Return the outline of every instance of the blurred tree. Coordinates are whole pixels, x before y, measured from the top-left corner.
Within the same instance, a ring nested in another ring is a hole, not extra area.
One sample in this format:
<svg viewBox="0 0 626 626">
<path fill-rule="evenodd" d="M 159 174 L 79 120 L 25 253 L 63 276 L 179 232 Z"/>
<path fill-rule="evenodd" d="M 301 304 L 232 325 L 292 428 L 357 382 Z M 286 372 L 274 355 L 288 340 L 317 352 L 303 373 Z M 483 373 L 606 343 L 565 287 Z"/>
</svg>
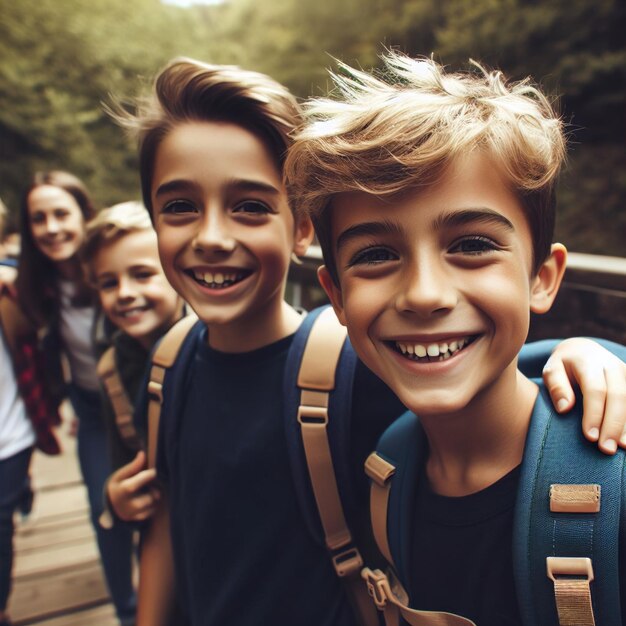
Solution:
<svg viewBox="0 0 626 626">
<path fill-rule="evenodd" d="M 102 103 L 111 94 L 135 94 L 138 90 L 138 76 L 149 80 L 157 69 L 171 57 L 180 54 L 196 54 L 200 51 L 188 34 L 193 32 L 199 42 L 205 33 L 198 33 L 198 21 L 187 11 L 162 5 L 158 0 L 72 0 L 22 0 L 18 3 L 0 0 L 0 10 L 4 18 L 0 24 L 0 135 L 3 141 L 0 156 L 1 192 L 11 207 L 16 207 L 20 191 L 32 172 L 38 169 L 61 168 L 70 170 L 85 179 L 100 205 L 138 196 L 135 151 L 103 111 Z"/>
<path fill-rule="evenodd" d="M 453 67 L 466 67 L 470 57 L 503 69 L 512 78 L 535 77 L 550 92 L 562 94 L 561 105 L 564 118 L 570 125 L 572 155 L 559 192 L 561 210 L 557 232 L 572 249 L 621 255 L 626 224 L 626 170 L 624 160 L 626 61 L 626 4 L 621 0 L 295 0 L 226 0 L 221 4 L 183 8 L 164 5 L 157 0 L 0 0 L 0 193 L 13 209 L 24 182 L 34 169 L 56 167 L 69 169 L 84 177 L 101 205 L 138 195 L 135 149 L 101 109 L 110 94 L 136 96 L 168 58 L 184 54 L 211 62 L 237 64 L 271 74 L 301 97 L 325 94 L 329 85 L 326 69 L 338 59 L 367 68 L 377 66 L 383 46 L 396 47 L 410 54 L 430 55 Z"/>
</svg>

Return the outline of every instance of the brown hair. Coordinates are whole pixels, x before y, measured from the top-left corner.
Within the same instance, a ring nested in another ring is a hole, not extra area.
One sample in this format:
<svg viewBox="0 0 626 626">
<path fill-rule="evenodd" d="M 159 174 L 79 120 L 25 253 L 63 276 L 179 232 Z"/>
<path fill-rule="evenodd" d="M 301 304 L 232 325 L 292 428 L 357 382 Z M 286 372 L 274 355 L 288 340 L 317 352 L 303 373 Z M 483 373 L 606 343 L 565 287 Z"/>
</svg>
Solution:
<svg viewBox="0 0 626 626">
<path fill-rule="evenodd" d="M 265 142 L 282 173 L 286 150 L 291 143 L 291 133 L 301 121 L 301 111 L 295 99 L 287 89 L 266 75 L 241 69 L 234 66 L 211 65 L 187 58 L 179 58 L 170 62 L 156 77 L 151 95 L 136 101 L 134 114 L 116 104 L 108 110 L 117 122 L 137 136 L 139 144 L 140 176 L 144 203 L 152 215 L 151 191 L 155 157 L 159 146 L 165 136 L 178 124 L 191 121 L 219 121 L 230 122 L 247 129 Z"/>
</svg>

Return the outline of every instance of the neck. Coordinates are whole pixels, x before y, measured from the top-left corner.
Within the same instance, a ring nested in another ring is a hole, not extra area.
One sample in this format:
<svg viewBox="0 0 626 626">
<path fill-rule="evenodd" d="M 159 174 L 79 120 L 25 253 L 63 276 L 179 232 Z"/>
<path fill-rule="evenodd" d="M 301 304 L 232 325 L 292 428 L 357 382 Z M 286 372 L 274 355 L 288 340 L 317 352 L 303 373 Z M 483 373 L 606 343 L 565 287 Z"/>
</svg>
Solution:
<svg viewBox="0 0 626 626">
<path fill-rule="evenodd" d="M 277 304 L 271 303 L 262 310 L 257 309 L 251 317 L 244 316 L 229 324 L 208 324 L 208 331 L 209 345 L 213 348 L 223 352 L 238 353 L 249 352 L 271 344 L 295 332 L 299 326 L 302 320 L 301 316 L 289 305 L 282 299 Z"/>
<path fill-rule="evenodd" d="M 442 495 L 463 496 L 482 490 L 495 482 L 521 463 L 528 428 L 538 390 L 537 386 L 522 375 L 514 363 L 493 384 L 475 397 L 470 404 L 457 414 L 432 416 L 421 419 L 429 441 L 429 456 L 426 467 L 429 480 L 434 491 Z"/>
<path fill-rule="evenodd" d="M 81 278 L 81 269 L 79 261 L 74 257 L 72 257 L 64 261 L 61 261 L 55 264 L 55 268 L 60 277 L 65 280 L 71 281 L 75 281 Z"/>
</svg>

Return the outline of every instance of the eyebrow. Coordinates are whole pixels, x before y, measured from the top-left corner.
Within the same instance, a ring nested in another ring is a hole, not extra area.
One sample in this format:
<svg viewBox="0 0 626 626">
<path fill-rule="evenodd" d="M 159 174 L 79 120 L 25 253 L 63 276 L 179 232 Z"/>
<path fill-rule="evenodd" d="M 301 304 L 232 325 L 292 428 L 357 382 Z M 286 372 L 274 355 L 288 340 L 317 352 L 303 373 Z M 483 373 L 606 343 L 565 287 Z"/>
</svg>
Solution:
<svg viewBox="0 0 626 626">
<path fill-rule="evenodd" d="M 388 221 L 375 222 L 364 222 L 348 228 L 338 236 L 336 244 L 336 251 L 338 251 L 353 239 L 365 236 L 378 236 L 386 234 L 398 234 L 402 232 L 402 228 L 398 224 Z"/>
<path fill-rule="evenodd" d="M 435 221 L 434 225 L 436 230 L 440 230 L 446 227 L 462 226 L 471 223 L 492 224 L 498 226 L 502 226 L 508 230 L 515 231 L 513 224 L 506 217 L 494 210 L 484 207 L 473 208 L 450 212 L 438 217 Z"/>
<path fill-rule="evenodd" d="M 230 179 L 225 186 L 228 190 L 236 190 L 244 192 L 260 192 L 267 193 L 278 196 L 282 192 L 273 185 L 261 181 L 245 179 Z M 154 196 L 157 197 L 171 193 L 181 192 L 197 186 L 194 182 L 183 179 L 176 179 L 162 184 L 157 189 Z"/>
</svg>

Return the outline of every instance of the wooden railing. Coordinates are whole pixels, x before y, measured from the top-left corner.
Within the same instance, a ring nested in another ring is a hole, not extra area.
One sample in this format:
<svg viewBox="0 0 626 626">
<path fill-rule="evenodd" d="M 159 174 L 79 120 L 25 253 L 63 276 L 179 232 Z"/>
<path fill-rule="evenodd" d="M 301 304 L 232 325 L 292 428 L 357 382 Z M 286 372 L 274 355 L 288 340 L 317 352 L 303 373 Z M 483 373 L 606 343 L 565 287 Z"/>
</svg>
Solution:
<svg viewBox="0 0 626 626">
<path fill-rule="evenodd" d="M 552 310 L 546 315 L 532 316 L 530 339 L 538 339 L 552 337 L 589 336 L 600 337 L 626 344 L 626 258 L 570 253 L 565 278 Z M 292 267 L 288 289 L 288 300 L 308 310 L 328 301 L 317 280 L 316 271 L 321 262 L 321 250 L 313 245 L 301 265 Z"/>
</svg>

